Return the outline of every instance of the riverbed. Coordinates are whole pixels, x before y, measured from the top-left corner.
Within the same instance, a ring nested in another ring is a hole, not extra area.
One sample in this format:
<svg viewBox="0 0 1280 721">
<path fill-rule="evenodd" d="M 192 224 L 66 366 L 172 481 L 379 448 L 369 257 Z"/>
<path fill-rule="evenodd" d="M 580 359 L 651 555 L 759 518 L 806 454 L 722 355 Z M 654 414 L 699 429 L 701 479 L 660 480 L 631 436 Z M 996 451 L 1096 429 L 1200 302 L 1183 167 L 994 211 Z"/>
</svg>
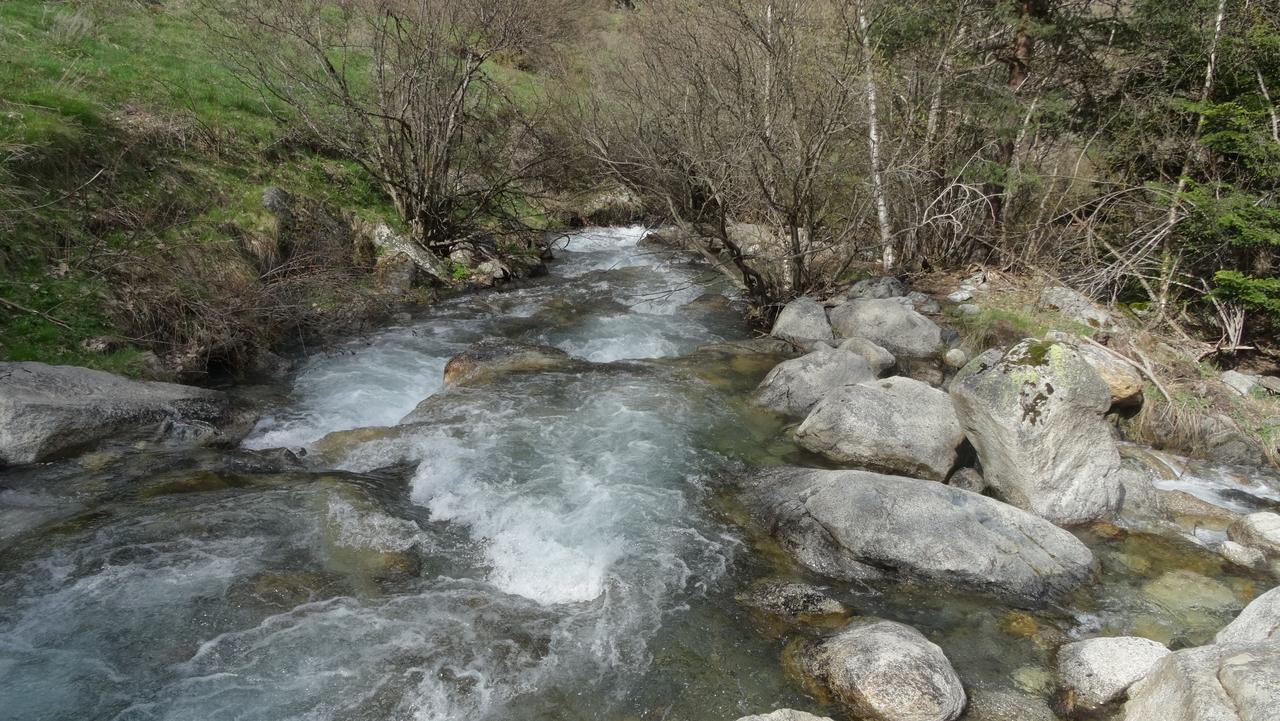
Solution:
<svg viewBox="0 0 1280 721">
<path fill-rule="evenodd" d="M 239 448 L 218 450 L 147 441 L 113 444 L 75 459 L 18 470 L 0 492 L 0 719 L 344 719 L 732 719 L 785 707 L 831 713 L 787 676 L 782 660 L 788 644 L 822 629 L 791 627 L 758 616 L 734 599 L 756 579 L 779 576 L 814 582 L 748 527 L 721 479 L 753 466 L 783 463 L 818 464 L 787 441 L 784 420 L 752 407 L 749 392 L 782 356 L 753 343 L 734 293 L 712 271 L 687 257 L 642 246 L 642 227 L 578 231 L 559 240 L 549 275 L 506 290 L 449 298 L 405 322 L 299 358 L 288 377 L 233 389 L 259 406 L 263 417 Z M 1058 607 L 1028 611 L 925 588 L 826 584 L 851 609 L 912 624 L 942 646 L 971 692 L 990 689 L 1044 705 L 1052 694 L 1051 656 L 1058 643 L 1085 635 L 1139 633 L 1179 647 L 1203 642 L 1260 591 L 1257 581 L 1193 542 L 1095 529 L 1082 534 L 1101 561 L 1102 582 Z M 473 343 L 489 336 L 556 346 L 575 361 L 459 388 L 442 385 L 445 363 Z"/>
</svg>

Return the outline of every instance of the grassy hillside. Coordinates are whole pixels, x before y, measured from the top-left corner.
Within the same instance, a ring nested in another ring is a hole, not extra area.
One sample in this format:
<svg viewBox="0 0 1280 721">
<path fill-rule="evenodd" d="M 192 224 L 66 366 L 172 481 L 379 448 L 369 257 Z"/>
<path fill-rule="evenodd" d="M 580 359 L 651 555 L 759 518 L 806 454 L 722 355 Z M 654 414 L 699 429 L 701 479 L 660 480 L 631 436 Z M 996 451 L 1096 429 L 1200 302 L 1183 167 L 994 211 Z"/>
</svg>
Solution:
<svg viewBox="0 0 1280 721">
<path fill-rule="evenodd" d="M 271 216 L 260 205 L 263 187 L 274 185 L 357 215 L 394 222 L 395 213 L 384 198 L 354 164 L 309 150 L 287 134 L 270 105 L 231 75 L 204 41 L 201 24 L 181 1 L 158 5 L 118 2 L 28 2 L 0 2 L 0 234 L 0 358 L 78 364 L 137 373 L 139 349 L 178 353 L 174 345 L 190 342 L 187 352 L 218 353 L 216 334 L 265 332 L 243 295 L 262 291 L 253 251 L 271 232 Z M 304 293 L 324 295 L 330 290 L 317 285 Z M 89 351 L 86 340 L 109 337 Z"/>
</svg>

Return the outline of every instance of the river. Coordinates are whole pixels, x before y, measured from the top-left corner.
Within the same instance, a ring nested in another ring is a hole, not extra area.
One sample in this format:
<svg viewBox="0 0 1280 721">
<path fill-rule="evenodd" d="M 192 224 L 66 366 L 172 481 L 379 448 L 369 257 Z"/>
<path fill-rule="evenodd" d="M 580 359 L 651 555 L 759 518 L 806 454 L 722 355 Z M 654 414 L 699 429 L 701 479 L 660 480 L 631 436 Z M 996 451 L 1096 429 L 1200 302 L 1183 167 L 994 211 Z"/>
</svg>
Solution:
<svg viewBox="0 0 1280 721">
<path fill-rule="evenodd" d="M 561 241 L 549 275 L 506 290 L 449 298 L 406 323 L 304 356 L 288 379 L 234 389 L 260 405 L 263 419 L 239 449 L 195 449 L 152 442 L 119 443 L 71 460 L 18 470 L 0 493 L 0 719 L 228 720 L 731 719 L 783 707 L 824 711 L 786 677 L 780 660 L 789 641 L 810 632 L 763 622 L 734 599 L 754 579 L 778 574 L 810 581 L 765 539 L 751 537 L 717 478 L 763 463 L 812 462 L 787 441 L 782 420 L 751 408 L 748 393 L 779 357 L 734 347 L 750 337 L 741 311 L 714 273 L 687 258 L 640 247 L 642 228 L 576 231 Z M 1051 693 L 1051 650 L 1070 636 L 1141 632 L 1179 646 L 1203 642 L 1257 592 L 1252 578 L 1231 572 L 1209 551 L 1150 536 L 1115 536 L 1084 534 L 1102 563 L 1104 584 L 1063 606 L 1030 613 L 927 589 L 838 587 L 833 592 L 857 611 L 912 623 L 942 645 L 972 693 L 989 684 L 1039 699 Z M 465 387 L 441 387 L 445 362 L 474 342 L 492 336 L 557 346 L 577 361 Z M 1217 595 L 1185 608 L 1188 568 L 1213 577 Z"/>
</svg>

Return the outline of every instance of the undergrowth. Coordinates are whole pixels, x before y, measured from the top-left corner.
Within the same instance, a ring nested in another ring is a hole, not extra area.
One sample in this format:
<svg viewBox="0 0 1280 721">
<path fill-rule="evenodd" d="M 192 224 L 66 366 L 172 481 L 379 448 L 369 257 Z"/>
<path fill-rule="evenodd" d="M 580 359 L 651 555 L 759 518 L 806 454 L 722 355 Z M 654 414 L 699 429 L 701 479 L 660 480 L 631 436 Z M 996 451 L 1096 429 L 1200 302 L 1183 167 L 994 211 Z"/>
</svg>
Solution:
<svg viewBox="0 0 1280 721">
<path fill-rule="evenodd" d="M 182 371 L 198 372 L 220 353 L 230 352 L 239 363 L 292 319 L 311 311 L 310 294 L 326 298 L 365 282 L 359 274 L 344 272 L 342 258 L 316 256 L 313 268 L 264 269 L 259 262 L 274 240 L 274 219 L 260 204 L 264 187 L 274 185 L 343 213 L 396 224 L 396 212 L 368 176 L 352 163 L 327 155 L 284 129 L 279 111 L 235 78 L 201 41 L 200 25 L 183 1 L 158 5 L 102 0 L 95 2 L 0 2 L 0 201 L 0 358 L 76 364 L 135 374 L 148 370 L 141 351 L 152 350 Z"/>
</svg>

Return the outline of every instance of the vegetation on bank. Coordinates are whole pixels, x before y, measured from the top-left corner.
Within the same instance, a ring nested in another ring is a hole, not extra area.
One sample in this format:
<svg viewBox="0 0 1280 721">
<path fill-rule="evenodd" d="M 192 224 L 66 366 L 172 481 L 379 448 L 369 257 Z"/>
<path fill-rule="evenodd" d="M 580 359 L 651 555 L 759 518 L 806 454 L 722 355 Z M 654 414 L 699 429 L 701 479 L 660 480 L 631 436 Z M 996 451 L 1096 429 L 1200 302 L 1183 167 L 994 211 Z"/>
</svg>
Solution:
<svg viewBox="0 0 1280 721">
<path fill-rule="evenodd" d="M 356 164 L 300 144 L 278 121 L 275 111 L 219 61 L 187 8 L 119 2 L 0 3 L 0 140 L 4 173 L 0 215 L 3 231 L 0 336 L 3 357 L 85 365 L 135 373 L 146 371 L 139 351 L 153 350 L 177 372 L 200 372 L 210 364 L 239 362 L 251 344 L 273 340 L 298 318 L 297 307 L 320 305 L 349 290 L 342 285 L 363 280 L 348 267 L 297 268 L 270 278 L 258 254 L 275 239 L 271 215 L 261 206 L 264 186 L 278 185 L 344 212 L 394 222 L 395 211 Z"/>
<path fill-rule="evenodd" d="M 172 0 L 164 3 L 66 0 L 0 4 L 0 222 L 4 229 L 0 355 L 128 369 L 152 351 L 168 368 L 186 373 L 248 364 L 256 350 L 379 301 L 368 289 L 376 257 L 359 235 L 373 221 L 389 223 L 426 254 L 437 286 L 471 281 L 483 256 L 531 252 L 525 231 L 578 219 L 662 218 L 677 224 L 740 283 L 764 316 L 792 296 L 829 290 L 871 266 L 897 275 L 984 265 L 1016 274 L 1058 278 L 1100 300 L 1122 303 L 1146 329 L 1204 343 L 1228 366 L 1244 353 L 1268 351 L 1280 308 L 1273 264 L 1280 249 L 1280 110 L 1280 36 L 1275 15 L 1255 0 L 1102 3 L 949 1 L 927 7 L 889 0 L 642 0 L 442 0 L 428 4 L 390 0 Z M 289 191 L 312 226 L 285 228 L 261 197 L 273 185 Z"/>
</svg>

